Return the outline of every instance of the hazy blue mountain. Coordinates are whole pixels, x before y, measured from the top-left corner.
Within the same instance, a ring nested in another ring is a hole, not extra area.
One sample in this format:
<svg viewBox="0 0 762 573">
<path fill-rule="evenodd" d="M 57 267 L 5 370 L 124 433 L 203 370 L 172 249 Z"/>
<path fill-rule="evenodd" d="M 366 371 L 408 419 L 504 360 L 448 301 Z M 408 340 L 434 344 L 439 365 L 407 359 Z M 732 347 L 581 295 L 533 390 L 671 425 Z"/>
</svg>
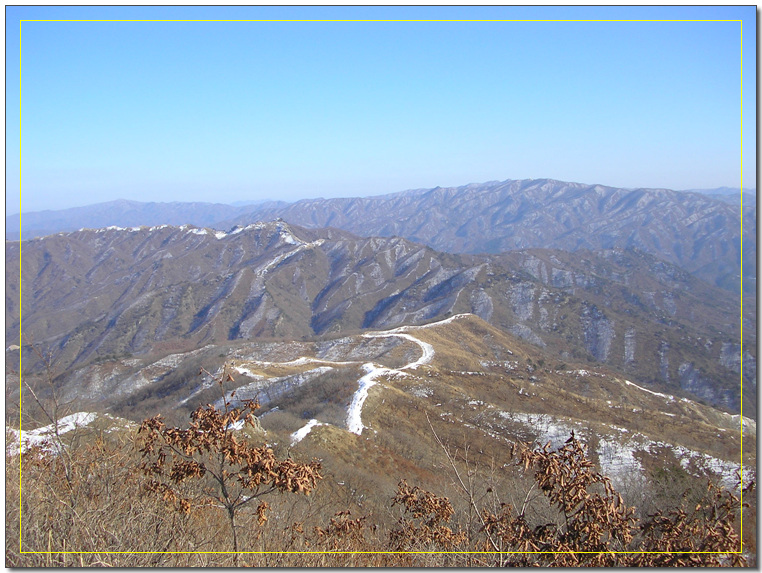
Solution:
<svg viewBox="0 0 762 573">
<path fill-rule="evenodd" d="M 363 236 L 398 236 L 450 253 L 496 253 L 535 247 L 571 251 L 582 249 L 637 248 L 682 267 L 712 284 L 739 293 L 743 260 L 743 292 L 756 292 L 756 207 L 746 197 L 742 213 L 738 191 L 726 188 L 689 192 L 660 189 L 626 189 L 542 179 L 498 181 L 450 188 L 418 189 L 380 196 L 305 200 L 293 203 L 273 202 L 237 206 L 206 203 L 144 203 L 120 201 L 69 210 L 23 214 L 21 238 L 89 228 L 192 224 L 226 231 L 234 226 L 279 219 L 308 228 L 336 227 Z M 18 238 L 18 216 L 7 219 L 7 238 Z"/>
<path fill-rule="evenodd" d="M 735 205 L 742 205 L 751 207 L 756 206 L 756 189 L 742 188 L 719 187 L 710 189 L 694 189 L 686 190 L 683 192 L 698 193 L 709 196 L 715 199 Z"/>
<path fill-rule="evenodd" d="M 150 226 L 165 224 L 173 225 L 190 224 L 198 226 L 211 226 L 220 220 L 238 216 L 258 208 L 286 206 L 285 202 L 260 202 L 256 204 L 236 206 L 217 203 L 195 202 L 141 202 L 122 199 L 88 206 L 59 210 L 49 210 L 10 215 L 6 219 L 6 239 L 11 240 L 25 239 L 44 236 L 61 232 L 69 232 L 84 228 L 98 229 L 110 226 L 127 227 Z"/>
</svg>

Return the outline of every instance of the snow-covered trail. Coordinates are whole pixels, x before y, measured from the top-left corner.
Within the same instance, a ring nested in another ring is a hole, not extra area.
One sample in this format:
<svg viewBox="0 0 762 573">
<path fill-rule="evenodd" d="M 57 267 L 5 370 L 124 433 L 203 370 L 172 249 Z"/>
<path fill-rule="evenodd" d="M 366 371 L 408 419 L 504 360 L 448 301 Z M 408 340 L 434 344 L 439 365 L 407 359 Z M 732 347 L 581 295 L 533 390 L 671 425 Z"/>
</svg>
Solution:
<svg viewBox="0 0 762 573">
<path fill-rule="evenodd" d="M 347 410 L 346 427 L 351 432 L 360 436 L 364 428 L 361 418 L 362 409 L 370 388 L 375 384 L 377 379 L 381 377 L 398 376 L 407 376 L 409 371 L 431 362 L 435 355 L 435 351 L 432 345 L 413 336 L 410 331 L 429 328 L 440 325 L 448 324 L 456 320 L 470 316 L 469 314 L 459 314 L 440 321 L 425 325 L 417 326 L 404 326 L 384 331 L 364 333 L 362 338 L 386 338 L 395 337 L 403 339 L 418 345 L 421 350 L 421 356 L 416 360 L 396 369 L 387 368 L 370 362 L 364 363 L 362 367 L 365 373 L 358 381 L 358 388 L 353 395 Z M 301 357 L 288 362 L 249 361 L 262 366 L 295 366 L 316 363 L 330 364 L 335 366 L 348 365 L 358 365 L 357 361 L 338 362 L 305 357 Z M 322 425 L 316 420 L 310 420 L 306 425 L 291 435 L 292 445 L 300 441 L 317 425 Z M 259 377 L 238 365 L 235 369 L 240 373 Z"/>
<path fill-rule="evenodd" d="M 359 388 L 354 394 L 347 413 L 347 430 L 360 436 L 364 428 L 361 418 L 362 407 L 367 398 L 369 389 L 376 383 L 376 379 L 382 376 L 387 376 L 391 374 L 404 374 L 404 370 L 410 370 L 431 362 L 435 354 L 433 346 L 414 337 L 410 334 L 399 332 L 399 328 L 394 331 L 390 331 L 378 333 L 369 333 L 363 334 L 363 338 L 374 338 L 399 337 L 419 345 L 422 351 L 421 356 L 416 360 L 398 369 L 391 369 L 376 365 L 371 362 L 362 365 L 366 373 L 358 382 Z"/>
<path fill-rule="evenodd" d="M 348 408 L 346 424 L 349 431 L 360 436 L 364 427 L 361 420 L 361 414 L 363 405 L 368 395 L 368 391 L 376 382 L 376 378 L 385 374 L 393 372 L 393 370 L 378 366 L 372 363 L 365 363 L 362 368 L 366 371 L 366 374 L 358 380 L 359 388 L 354 394 Z"/>
<path fill-rule="evenodd" d="M 401 333 L 367 333 L 362 335 L 365 338 L 377 338 L 396 337 L 403 338 L 420 346 L 422 353 L 421 358 L 402 367 L 399 370 L 413 369 L 421 365 L 430 363 L 435 354 L 433 346 L 416 338 L 409 334 Z"/>
</svg>

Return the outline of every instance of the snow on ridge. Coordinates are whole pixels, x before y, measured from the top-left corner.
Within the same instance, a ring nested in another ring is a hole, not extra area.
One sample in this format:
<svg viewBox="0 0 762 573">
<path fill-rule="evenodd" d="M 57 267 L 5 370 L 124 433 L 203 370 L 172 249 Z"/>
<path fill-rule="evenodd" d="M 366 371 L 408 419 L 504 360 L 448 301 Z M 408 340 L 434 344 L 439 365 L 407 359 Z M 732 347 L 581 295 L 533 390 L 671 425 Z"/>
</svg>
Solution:
<svg viewBox="0 0 762 573">
<path fill-rule="evenodd" d="M 124 231 L 133 232 L 140 231 L 142 227 L 134 227 L 126 228 L 113 225 L 94 230 L 96 233 L 100 233 L 108 231 Z M 80 232 L 91 230 L 87 228 L 82 228 L 77 231 Z M 59 235 L 63 235 L 65 233 L 58 233 Z"/>
<path fill-rule="evenodd" d="M 422 350 L 422 354 L 419 359 L 403 367 L 402 369 L 413 369 L 418 367 L 418 366 L 430 363 L 435 354 L 434 348 L 431 344 L 424 342 L 409 335 L 403 334 L 397 335 L 403 337 L 419 345 Z"/>
<path fill-rule="evenodd" d="M 422 341 L 408 334 L 389 331 L 381 333 L 366 333 L 362 335 L 365 338 L 377 338 L 398 337 L 403 338 L 420 346 L 422 350 L 422 354 L 419 359 L 400 368 L 399 370 L 414 369 L 421 365 L 430 363 L 435 354 L 435 350 L 431 344 Z"/>
<path fill-rule="evenodd" d="M 7 428 L 14 434 L 14 440 L 8 443 L 7 448 L 8 453 L 15 453 L 14 445 L 18 443 L 19 453 L 23 453 L 33 446 L 38 446 L 45 447 L 50 450 L 54 450 L 55 446 L 51 442 L 55 435 L 55 426 L 52 424 L 29 431 L 19 430 L 12 428 Z M 58 420 L 58 433 L 59 435 L 90 424 L 96 419 L 97 414 L 88 412 L 78 412 L 73 414 L 66 416 Z"/>
<path fill-rule="evenodd" d="M 262 268 L 257 270 L 256 272 L 259 276 L 266 274 L 271 269 L 277 267 L 280 263 L 302 251 L 320 246 L 324 243 L 324 239 L 319 239 L 309 243 L 299 243 L 297 247 L 287 252 L 277 256 L 274 258 Z"/>
<path fill-rule="evenodd" d="M 461 313 L 436 322 L 418 326 L 413 326 L 410 328 L 420 329 L 429 328 L 443 325 L 451 323 L 455 321 L 464 318 L 477 316 L 472 313 Z"/>
<path fill-rule="evenodd" d="M 324 425 L 323 423 L 319 422 L 315 419 L 311 419 L 306 425 L 291 434 L 291 446 L 293 446 L 305 438 L 311 431 L 313 427 L 317 426 Z"/>
<path fill-rule="evenodd" d="M 243 367 L 238 366 L 234 366 L 233 369 L 242 375 L 257 379 L 263 379 L 264 377 L 260 375 L 256 374 L 249 370 Z"/>
<path fill-rule="evenodd" d="M 275 229 L 279 234 L 281 239 L 284 243 L 296 246 L 307 244 L 295 236 L 288 225 L 281 221 L 277 221 L 276 224 Z M 243 226 L 236 226 L 226 233 L 226 235 L 233 235 L 252 230 L 260 230 L 270 228 L 273 223 L 260 221 Z"/>
<path fill-rule="evenodd" d="M 243 227 L 237 226 L 227 234 L 234 235 L 246 231 L 251 230 L 255 230 L 262 229 L 266 227 L 266 223 L 260 222 L 252 223 Z"/>
<path fill-rule="evenodd" d="M 462 318 L 471 317 L 476 316 L 471 313 L 461 313 L 436 322 L 420 325 L 407 325 L 383 331 L 379 331 L 377 332 L 392 334 L 409 332 L 410 330 L 425 329 L 439 326 L 451 323 Z"/>
<path fill-rule="evenodd" d="M 228 236 L 228 233 L 221 231 L 209 228 L 190 228 L 186 232 L 198 235 L 210 235 L 214 237 L 219 240 L 224 238 Z"/>
<path fill-rule="evenodd" d="M 296 238 L 290 231 L 279 224 L 277 227 L 281 238 L 285 243 L 293 245 L 302 245 L 306 243 Z"/>
<path fill-rule="evenodd" d="M 165 224 L 150 226 L 144 225 L 124 227 L 113 225 L 97 228 L 82 227 L 76 231 L 78 233 L 92 231 L 90 232 L 101 233 L 108 231 L 115 231 L 138 232 L 146 230 L 152 232 L 171 227 L 173 225 Z M 190 225 L 185 224 L 178 227 L 181 230 L 185 230 L 190 228 Z M 65 233 L 58 233 L 59 235 Z"/>
<path fill-rule="evenodd" d="M 675 396 L 652 391 L 631 382 L 625 379 L 624 383 L 630 386 L 633 386 L 638 389 L 656 396 L 664 398 L 671 402 L 675 400 Z"/>
</svg>

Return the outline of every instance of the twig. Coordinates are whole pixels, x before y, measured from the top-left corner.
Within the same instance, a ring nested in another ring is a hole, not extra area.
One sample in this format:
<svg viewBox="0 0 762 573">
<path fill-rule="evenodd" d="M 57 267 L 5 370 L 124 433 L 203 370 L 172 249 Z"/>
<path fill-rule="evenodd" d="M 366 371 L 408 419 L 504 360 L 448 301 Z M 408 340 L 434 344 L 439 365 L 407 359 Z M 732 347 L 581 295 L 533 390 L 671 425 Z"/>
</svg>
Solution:
<svg viewBox="0 0 762 573">
<path fill-rule="evenodd" d="M 502 552 L 495 542 L 487 529 L 485 520 L 474 501 L 472 493 L 463 481 L 455 463 L 447 448 L 443 443 L 435 431 L 427 413 L 425 414 L 430 428 L 437 442 L 442 448 L 450 464 L 461 487 L 466 494 L 469 500 L 469 506 L 472 506 L 480 520 L 484 530 L 491 545 L 495 551 L 500 553 L 501 555 L 500 559 L 502 564 Z"/>
</svg>

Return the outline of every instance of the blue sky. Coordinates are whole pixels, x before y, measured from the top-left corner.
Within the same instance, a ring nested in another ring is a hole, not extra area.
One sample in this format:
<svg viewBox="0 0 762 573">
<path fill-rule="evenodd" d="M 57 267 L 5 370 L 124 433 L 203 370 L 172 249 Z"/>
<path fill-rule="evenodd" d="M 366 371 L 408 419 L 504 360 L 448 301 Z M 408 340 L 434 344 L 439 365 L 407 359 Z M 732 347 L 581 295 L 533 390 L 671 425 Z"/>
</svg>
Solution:
<svg viewBox="0 0 762 573">
<path fill-rule="evenodd" d="M 452 186 L 491 180 L 545 178 L 628 187 L 705 188 L 724 186 L 755 187 L 756 7 L 590 7 L 586 8 L 436 7 L 7 7 L 6 213 L 65 208 L 122 198 L 146 201 L 233 201 L 370 195 L 423 187 Z M 35 19 L 486 19 L 702 19 L 743 20 L 743 47 L 740 22 L 20 22 Z"/>
</svg>

